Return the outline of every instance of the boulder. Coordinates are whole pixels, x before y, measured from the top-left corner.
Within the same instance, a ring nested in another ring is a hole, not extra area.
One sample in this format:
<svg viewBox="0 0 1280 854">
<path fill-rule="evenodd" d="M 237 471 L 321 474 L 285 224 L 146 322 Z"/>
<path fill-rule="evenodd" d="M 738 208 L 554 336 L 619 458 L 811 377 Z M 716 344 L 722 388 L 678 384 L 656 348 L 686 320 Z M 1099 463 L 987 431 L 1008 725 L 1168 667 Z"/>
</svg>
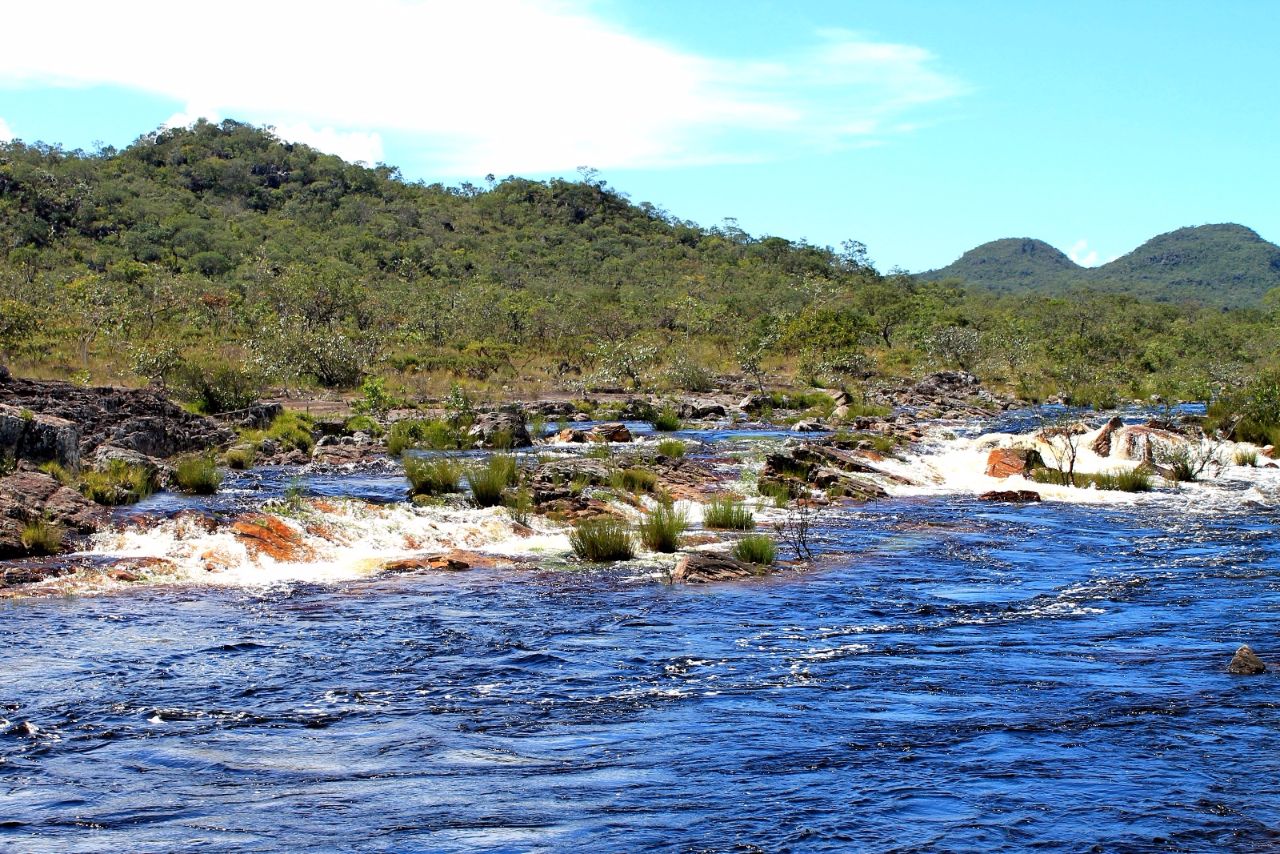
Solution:
<svg viewBox="0 0 1280 854">
<path fill-rule="evenodd" d="M 1029 476 L 1033 468 L 1045 466 L 1039 451 L 1034 449 L 1012 448 L 998 448 L 992 450 L 988 456 L 985 473 L 988 477 L 1005 478 L 1016 476 Z"/>
<path fill-rule="evenodd" d="M 532 446 L 532 441 L 525 423 L 523 414 L 519 412 L 499 411 L 480 415 L 467 434 L 477 446 L 487 448 L 522 448 Z"/>
<path fill-rule="evenodd" d="M 1228 673 L 1240 675 L 1257 675 L 1267 672 L 1267 666 L 1254 652 L 1248 645 L 1242 645 L 1237 650 L 1227 667 Z"/>
<path fill-rule="evenodd" d="M 0 404 L 0 457 L 15 460 L 25 460 L 35 463 L 56 462 L 69 469 L 77 469 L 80 463 L 79 447 L 80 435 L 78 427 L 71 421 L 53 416 L 37 413 L 29 409 Z"/>
<path fill-rule="evenodd" d="M 80 537 L 94 533 L 106 525 L 110 517 L 109 511 L 62 484 L 51 476 L 39 471 L 19 471 L 0 480 L 0 558 L 20 556 L 28 553 L 20 540 L 27 524 L 43 518 L 61 527 L 64 532 Z"/>
<path fill-rule="evenodd" d="M 979 500 L 999 502 L 1019 503 L 1038 502 L 1042 500 L 1038 492 L 1031 490 L 996 490 L 986 492 L 979 495 Z"/>
<path fill-rule="evenodd" d="M 629 443 L 633 441 L 633 437 L 628 428 L 623 423 L 617 422 L 596 425 L 587 435 L 588 441 L 615 443 Z"/>
<path fill-rule="evenodd" d="M 1113 433 L 1124 425 L 1122 420 L 1117 416 L 1111 418 L 1103 427 L 1091 445 L 1091 450 L 1100 457 L 1107 457 L 1111 455 Z"/>
<path fill-rule="evenodd" d="M 824 431 L 828 428 L 822 422 L 814 419 L 807 419 L 799 421 L 792 425 L 791 431 L 796 432 L 819 432 Z"/>
<path fill-rule="evenodd" d="M 724 405 L 710 401 L 687 400 L 680 403 L 676 411 L 682 420 L 704 420 L 726 417 L 727 411 Z"/>
<path fill-rule="evenodd" d="M 463 571 L 471 568 L 471 564 L 465 561 L 447 554 L 422 557 L 405 558 L 389 560 L 382 565 L 382 571 L 392 573 L 401 573 L 419 571 L 446 571 L 450 572 Z"/>
<path fill-rule="evenodd" d="M 695 552 L 681 555 L 671 576 L 671 581 L 694 584 L 735 580 L 766 575 L 770 572 L 766 567 L 738 560 L 723 554 L 707 552 Z"/>
</svg>

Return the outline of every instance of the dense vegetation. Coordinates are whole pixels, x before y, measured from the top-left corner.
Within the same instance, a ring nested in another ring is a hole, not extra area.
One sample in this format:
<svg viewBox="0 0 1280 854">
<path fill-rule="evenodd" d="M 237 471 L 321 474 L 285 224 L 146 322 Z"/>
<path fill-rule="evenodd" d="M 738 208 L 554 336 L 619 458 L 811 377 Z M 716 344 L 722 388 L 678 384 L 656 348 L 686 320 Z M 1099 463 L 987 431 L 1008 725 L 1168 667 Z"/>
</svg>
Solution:
<svg viewBox="0 0 1280 854">
<path fill-rule="evenodd" d="M 106 381 L 163 381 L 209 410 L 236 408 L 269 385 L 349 388 L 376 374 L 389 397 L 438 395 L 455 383 L 505 394 L 548 385 L 708 389 L 720 373 L 855 385 L 871 377 L 963 366 L 1032 400 L 1058 392 L 1084 402 L 1154 393 L 1189 398 L 1217 397 L 1276 360 L 1276 302 L 1230 311 L 1102 293 L 999 295 L 872 269 L 860 244 L 850 240 L 839 251 L 776 237 L 752 237 L 731 224 L 702 228 L 646 203 L 636 204 L 585 169 L 580 181 L 505 179 L 455 187 L 407 182 L 392 167 L 357 167 L 253 127 L 229 121 L 147 134 L 126 149 L 86 153 L 18 142 L 0 145 L 0 356 L 20 372 Z"/>
<path fill-rule="evenodd" d="M 1057 249 L 1044 242 L 1027 238 L 996 240 L 974 248 L 947 267 L 918 276 L 924 280 L 952 279 L 999 293 L 1066 293 L 1089 289 L 1164 302 L 1191 301 L 1217 307 L 1259 306 L 1268 292 L 1280 286 L 1280 247 L 1262 239 L 1256 232 L 1234 223 L 1183 228 L 1157 236 L 1123 257 L 1094 268 L 1081 267 Z"/>
</svg>

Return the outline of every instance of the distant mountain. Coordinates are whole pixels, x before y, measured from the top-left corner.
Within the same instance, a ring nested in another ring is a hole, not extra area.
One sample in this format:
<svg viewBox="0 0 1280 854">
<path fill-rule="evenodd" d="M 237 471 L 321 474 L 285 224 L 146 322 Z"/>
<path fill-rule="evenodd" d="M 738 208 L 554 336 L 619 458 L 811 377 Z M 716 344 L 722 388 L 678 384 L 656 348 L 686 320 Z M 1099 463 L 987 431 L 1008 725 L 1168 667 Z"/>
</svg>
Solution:
<svg viewBox="0 0 1280 854">
<path fill-rule="evenodd" d="M 1095 268 L 1080 267 L 1060 251 L 1045 242 L 1028 238 L 995 240 L 977 247 L 946 267 L 917 275 L 922 280 L 953 278 L 999 293 L 1036 292 L 1057 293 L 1084 288 L 1127 294 L 1160 301 L 1198 301 L 1208 305 L 1238 307 L 1256 305 L 1267 291 L 1280 285 L 1280 246 L 1270 243 L 1248 228 L 1233 223 L 1182 228 L 1153 238 L 1125 256 Z"/>
</svg>

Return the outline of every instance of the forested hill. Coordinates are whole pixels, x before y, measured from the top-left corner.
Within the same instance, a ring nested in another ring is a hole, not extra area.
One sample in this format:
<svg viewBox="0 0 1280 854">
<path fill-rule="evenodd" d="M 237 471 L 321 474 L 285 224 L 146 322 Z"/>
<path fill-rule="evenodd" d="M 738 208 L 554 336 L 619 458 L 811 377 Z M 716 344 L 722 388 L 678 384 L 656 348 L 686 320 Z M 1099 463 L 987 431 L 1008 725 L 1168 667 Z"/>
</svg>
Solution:
<svg viewBox="0 0 1280 854">
<path fill-rule="evenodd" d="M 856 240 L 836 250 L 778 237 L 751 236 L 732 224 L 707 228 L 628 198 L 585 169 L 579 181 L 510 178 L 454 187 L 405 181 L 394 168 L 357 166 L 234 120 L 150 133 L 122 151 L 68 152 L 55 146 L 0 142 L 0 361 L 22 372 L 108 382 L 162 380 L 209 408 L 233 405 L 270 385 L 350 387 L 375 374 L 406 395 L 439 394 L 456 382 L 503 394 L 528 386 L 710 389 L 726 373 L 798 383 L 857 385 L 871 379 L 961 366 L 1030 398 L 1060 393 L 1076 399 L 1182 388 L 1197 396 L 1274 362 L 1275 323 L 1262 311 L 1225 312 L 1097 294 L 1057 298 L 1031 292 L 1007 297 L 875 270 Z M 1070 273 L 1071 263 L 1046 245 L 1016 240 L 1002 250 L 1032 282 L 1040 265 Z M 1171 267 L 1175 251 L 1160 249 Z"/>
<path fill-rule="evenodd" d="M 923 280 L 955 279 L 1001 293 L 1037 292 L 1062 293 L 1075 289 L 1088 288 L 1166 302 L 1197 301 L 1216 306 L 1256 306 L 1270 289 L 1280 286 L 1280 247 L 1267 241 L 1249 228 L 1231 223 L 1183 228 L 1155 237 L 1123 257 L 1095 268 L 1081 267 L 1044 241 L 1028 239 L 1003 239 L 980 245 L 945 268 L 918 275 Z"/>
</svg>

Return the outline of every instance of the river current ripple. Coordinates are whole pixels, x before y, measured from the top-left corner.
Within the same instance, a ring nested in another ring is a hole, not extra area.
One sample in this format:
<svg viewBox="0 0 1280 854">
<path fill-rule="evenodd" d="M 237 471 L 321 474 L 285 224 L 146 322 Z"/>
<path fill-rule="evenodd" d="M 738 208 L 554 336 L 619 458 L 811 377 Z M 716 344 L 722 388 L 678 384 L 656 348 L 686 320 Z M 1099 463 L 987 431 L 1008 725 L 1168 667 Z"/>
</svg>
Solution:
<svg viewBox="0 0 1280 854">
<path fill-rule="evenodd" d="M 1211 509 L 1180 506 L 992 505 L 953 495 L 895 499 L 844 511 L 824 528 L 825 547 L 847 553 L 763 582 L 692 588 L 664 586 L 625 570 L 510 570 L 256 588 L 152 587 L 99 596 L 15 600 L 0 607 L 0 851 L 484 850 L 1257 851 L 1280 849 L 1280 674 L 1232 678 L 1224 665 L 1242 641 L 1280 659 L 1280 549 L 1276 510 L 1241 504 Z"/>
</svg>

